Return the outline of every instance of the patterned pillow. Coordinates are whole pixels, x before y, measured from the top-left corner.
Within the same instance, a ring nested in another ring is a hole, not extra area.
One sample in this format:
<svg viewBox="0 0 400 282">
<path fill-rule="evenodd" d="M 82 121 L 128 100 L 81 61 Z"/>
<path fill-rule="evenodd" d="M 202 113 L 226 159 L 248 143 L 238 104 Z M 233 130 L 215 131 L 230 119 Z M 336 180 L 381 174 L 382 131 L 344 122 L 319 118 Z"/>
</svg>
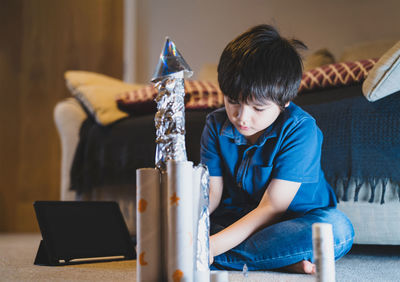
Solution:
<svg viewBox="0 0 400 282">
<path fill-rule="evenodd" d="M 314 69 L 304 73 L 302 79 L 299 89 L 299 93 L 306 92 L 318 89 L 325 88 L 337 87 L 359 83 L 365 80 L 367 76 L 369 71 L 373 68 L 377 61 L 377 59 L 369 59 L 367 60 L 363 60 L 351 62 L 344 62 L 326 65 Z"/>
<path fill-rule="evenodd" d="M 369 71 L 376 63 L 378 59 L 360 60 L 358 61 L 337 63 L 323 66 L 313 69 L 304 73 L 302 79 L 299 89 L 299 93 L 308 92 L 323 88 L 329 88 L 350 85 L 364 81 Z M 223 93 L 215 83 L 208 81 L 201 81 L 187 80 L 185 83 L 185 106 L 187 110 L 213 109 L 223 106 Z M 149 85 L 141 89 L 123 93 L 116 96 L 117 103 L 120 110 L 130 113 L 132 115 L 137 115 L 149 113 L 156 111 L 156 104 L 153 100 L 157 94 L 157 90 L 153 86 Z"/>
<path fill-rule="evenodd" d="M 192 110 L 211 109 L 221 107 L 223 104 L 223 95 L 217 84 L 207 81 L 186 80 L 185 83 L 185 108 L 188 110 Z M 142 89 L 127 92 L 117 95 L 116 98 L 119 109 L 135 115 L 146 114 L 144 113 L 155 112 L 156 104 L 153 100 L 157 94 L 157 90 L 151 85 L 141 88 Z"/>
<path fill-rule="evenodd" d="M 75 98 L 79 100 L 96 120 L 98 123 L 106 126 L 129 115 L 125 112 L 119 110 L 115 102 L 115 94 L 142 88 L 144 85 L 134 84 L 127 84 L 120 80 L 104 75 L 92 72 L 84 71 L 66 71 L 64 75 L 67 87 Z"/>
</svg>

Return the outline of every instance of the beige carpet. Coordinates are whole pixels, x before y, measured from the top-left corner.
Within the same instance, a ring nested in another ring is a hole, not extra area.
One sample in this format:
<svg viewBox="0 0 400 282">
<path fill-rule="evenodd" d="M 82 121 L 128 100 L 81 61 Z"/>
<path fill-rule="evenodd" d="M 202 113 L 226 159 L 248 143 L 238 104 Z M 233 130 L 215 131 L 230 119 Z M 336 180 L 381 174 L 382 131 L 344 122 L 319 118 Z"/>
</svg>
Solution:
<svg viewBox="0 0 400 282">
<path fill-rule="evenodd" d="M 121 261 L 100 263 L 84 264 L 68 266 L 53 267 L 41 266 L 37 266 L 33 264 L 41 238 L 41 234 L 0 234 L 0 281 L 135 281 L 136 273 L 136 261 Z"/>
<path fill-rule="evenodd" d="M 84 264 L 69 266 L 59 266 L 55 267 L 37 266 L 33 264 L 41 238 L 40 234 L 0 234 L 0 282 L 5 281 L 122 281 L 136 281 L 136 261 L 120 261 Z M 374 281 L 400 281 L 400 246 L 381 246 L 355 245 L 350 253 L 336 263 L 336 281 L 353 281 L 357 282 Z M 271 271 L 263 272 L 249 272 L 248 277 L 244 277 L 241 272 L 229 272 L 229 279 L 231 282 L 242 281 L 315 281 L 315 277 L 308 275 L 282 273 Z"/>
<path fill-rule="evenodd" d="M 136 260 L 93 263 L 68 266 L 46 267 L 48 266 L 37 266 L 33 264 L 41 238 L 40 234 L 0 234 L 0 281 L 136 281 Z M 229 281 L 314 281 L 314 277 L 307 275 L 278 273 L 276 272 L 253 272 L 249 273 L 248 277 L 244 277 L 241 272 L 229 272 Z"/>
<path fill-rule="evenodd" d="M 37 266 L 33 264 L 41 238 L 40 234 L 0 234 L 0 282 L 5 281 L 122 281 L 136 281 L 136 261 L 122 261 L 95 263 L 66 266 L 49 267 L 45 266 Z M 355 245 L 348 255 L 336 262 L 336 281 L 354 281 L 358 282 L 373 281 L 400 281 L 400 246 L 389 246 Z M 315 281 L 314 277 L 310 275 L 293 274 L 270 271 L 263 272 L 249 272 L 248 277 L 244 277 L 241 272 L 229 272 L 229 279 L 231 282 L 242 281 Z"/>
</svg>

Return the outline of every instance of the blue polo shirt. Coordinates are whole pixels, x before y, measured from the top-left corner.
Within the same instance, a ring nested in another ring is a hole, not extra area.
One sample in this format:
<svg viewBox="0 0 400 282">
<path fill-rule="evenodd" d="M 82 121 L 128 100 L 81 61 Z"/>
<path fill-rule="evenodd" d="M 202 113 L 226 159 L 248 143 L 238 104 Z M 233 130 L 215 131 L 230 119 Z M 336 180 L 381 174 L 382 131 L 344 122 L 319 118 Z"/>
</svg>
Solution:
<svg viewBox="0 0 400 282">
<path fill-rule="evenodd" d="M 273 178 L 302 183 L 288 209 L 287 213 L 302 214 L 312 209 L 331 206 L 336 206 L 336 198 L 332 189 L 325 179 L 321 166 L 321 149 L 323 136 L 314 118 L 293 103 L 292 103 L 278 116 L 277 120 L 264 131 L 255 144 L 251 144 L 232 124 L 228 119 L 225 108 L 218 109 L 207 116 L 206 124 L 201 138 L 201 162 L 207 165 L 211 176 L 223 176 L 224 187 L 221 203 L 214 213 L 222 215 L 226 211 L 233 212 L 239 218 L 253 209 L 257 206 L 270 182 Z"/>
</svg>

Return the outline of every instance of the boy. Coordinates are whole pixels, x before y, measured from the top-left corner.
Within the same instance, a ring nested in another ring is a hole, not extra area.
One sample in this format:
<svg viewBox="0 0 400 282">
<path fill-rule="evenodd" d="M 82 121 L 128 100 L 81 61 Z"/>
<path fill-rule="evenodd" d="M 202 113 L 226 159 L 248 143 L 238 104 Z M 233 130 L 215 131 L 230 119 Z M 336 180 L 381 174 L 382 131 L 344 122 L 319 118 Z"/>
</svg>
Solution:
<svg viewBox="0 0 400 282">
<path fill-rule="evenodd" d="M 201 140 L 201 160 L 208 166 L 210 174 L 210 202 L 211 222 L 210 253 L 213 269 L 228 269 L 241 270 L 246 263 L 249 270 L 281 269 L 294 272 L 311 274 L 315 272 L 315 266 L 312 262 L 312 224 L 316 222 L 327 222 L 333 224 L 335 259 L 340 258 L 350 250 L 354 235 L 353 227 L 345 215 L 336 209 L 336 200 L 333 190 L 326 181 L 320 165 L 322 134 L 311 116 L 291 102 L 297 94 L 302 75 L 302 62 L 296 48 L 307 48 L 301 41 L 283 39 L 273 27 L 266 25 L 260 25 L 250 29 L 229 43 L 222 53 L 218 67 L 218 80 L 224 96 L 225 108 L 216 110 L 208 116 Z"/>
</svg>

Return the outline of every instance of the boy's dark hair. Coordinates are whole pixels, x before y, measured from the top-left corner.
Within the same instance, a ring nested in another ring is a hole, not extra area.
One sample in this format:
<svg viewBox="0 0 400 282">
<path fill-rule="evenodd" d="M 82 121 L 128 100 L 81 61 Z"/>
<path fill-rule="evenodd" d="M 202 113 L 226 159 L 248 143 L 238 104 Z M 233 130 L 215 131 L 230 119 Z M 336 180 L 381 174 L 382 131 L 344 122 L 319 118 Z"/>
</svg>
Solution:
<svg viewBox="0 0 400 282">
<path fill-rule="evenodd" d="M 273 27 L 268 25 L 259 25 L 250 29 L 237 37 L 226 46 L 221 56 L 218 66 L 218 82 L 223 93 L 229 98 L 234 101 L 248 102 L 253 100 L 258 102 L 268 100 L 274 102 L 283 110 L 285 105 L 296 97 L 302 76 L 303 67 L 301 57 L 297 50 L 298 48 L 307 49 L 306 45 L 300 41 L 295 39 L 288 40 L 281 37 L 277 30 Z"/>
</svg>

